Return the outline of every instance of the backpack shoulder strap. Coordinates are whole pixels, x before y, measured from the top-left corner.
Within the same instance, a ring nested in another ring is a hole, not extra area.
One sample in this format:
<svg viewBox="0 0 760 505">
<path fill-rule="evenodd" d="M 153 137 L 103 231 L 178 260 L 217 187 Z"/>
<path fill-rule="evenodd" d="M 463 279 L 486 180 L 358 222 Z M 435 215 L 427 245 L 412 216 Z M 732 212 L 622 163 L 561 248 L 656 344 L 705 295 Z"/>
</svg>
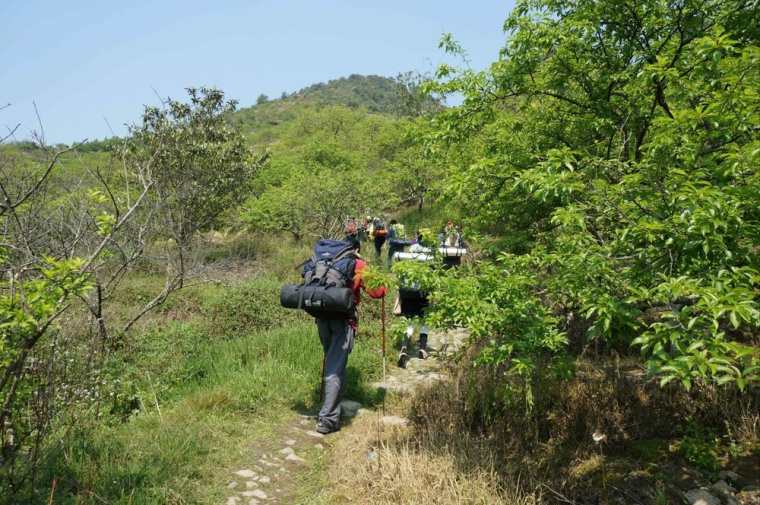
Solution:
<svg viewBox="0 0 760 505">
<path fill-rule="evenodd" d="M 345 258 L 352 257 L 355 259 L 356 256 L 354 252 L 353 248 L 346 248 L 346 249 L 342 251 L 333 258 L 333 263 Z"/>
</svg>

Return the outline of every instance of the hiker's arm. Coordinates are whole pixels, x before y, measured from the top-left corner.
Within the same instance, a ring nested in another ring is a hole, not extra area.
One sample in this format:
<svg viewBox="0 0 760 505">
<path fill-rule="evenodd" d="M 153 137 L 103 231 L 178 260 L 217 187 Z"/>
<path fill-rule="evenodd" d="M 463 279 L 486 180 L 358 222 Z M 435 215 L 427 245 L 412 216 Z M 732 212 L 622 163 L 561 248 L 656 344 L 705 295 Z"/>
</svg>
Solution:
<svg viewBox="0 0 760 505">
<path fill-rule="evenodd" d="M 387 292 L 386 286 L 381 286 L 377 288 L 373 289 L 368 289 L 362 285 L 365 292 L 372 298 L 377 299 L 381 298 L 385 296 Z"/>
<path fill-rule="evenodd" d="M 356 268 L 354 283 L 355 283 L 355 287 L 359 287 L 365 291 L 371 298 L 377 299 L 381 298 L 385 296 L 387 292 L 386 286 L 381 286 L 374 289 L 370 289 L 366 287 L 363 281 L 362 273 L 366 265 L 362 264 Z"/>
</svg>

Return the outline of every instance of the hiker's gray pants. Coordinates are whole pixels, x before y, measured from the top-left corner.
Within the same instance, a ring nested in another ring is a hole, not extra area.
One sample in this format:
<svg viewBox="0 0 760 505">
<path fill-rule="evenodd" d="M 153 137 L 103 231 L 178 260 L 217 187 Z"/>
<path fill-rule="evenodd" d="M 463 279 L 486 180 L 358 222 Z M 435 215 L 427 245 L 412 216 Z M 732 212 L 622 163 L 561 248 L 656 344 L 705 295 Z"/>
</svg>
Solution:
<svg viewBox="0 0 760 505">
<path fill-rule="evenodd" d="M 344 386 L 348 356 L 352 350 L 354 342 L 354 330 L 347 320 L 323 319 L 316 319 L 320 339 L 325 353 L 324 382 L 324 402 L 319 413 L 319 420 L 331 428 L 338 428 L 340 420 L 340 404 L 342 390 Z"/>
</svg>

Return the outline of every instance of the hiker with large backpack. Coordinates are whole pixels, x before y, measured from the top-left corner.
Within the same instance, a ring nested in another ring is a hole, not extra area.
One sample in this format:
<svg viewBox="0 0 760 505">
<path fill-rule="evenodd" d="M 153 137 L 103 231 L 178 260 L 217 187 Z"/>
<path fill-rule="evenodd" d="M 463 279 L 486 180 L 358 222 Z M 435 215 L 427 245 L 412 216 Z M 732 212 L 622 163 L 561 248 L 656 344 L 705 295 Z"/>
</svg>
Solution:
<svg viewBox="0 0 760 505">
<path fill-rule="evenodd" d="M 406 239 L 405 226 L 393 218 L 390 222 L 390 227 L 388 235 L 388 241 L 389 245 L 388 252 L 388 259 L 387 261 L 389 269 L 392 266 L 394 255 L 399 252 L 403 252 L 404 248 L 412 243 L 412 242 Z"/>
<path fill-rule="evenodd" d="M 372 290 L 365 287 L 362 280 L 362 273 L 367 265 L 358 252 L 359 241 L 319 240 L 316 245 L 313 256 L 305 262 L 302 272 L 303 283 L 299 285 L 284 285 L 281 291 L 281 303 L 284 307 L 303 309 L 314 316 L 324 353 L 323 370 L 323 403 L 318 415 L 316 432 L 326 434 L 340 430 L 340 401 L 345 379 L 348 356 L 352 350 L 357 327 L 357 309 L 363 288 L 371 298 L 382 298 L 386 293 L 386 288 L 382 287 Z"/>
<path fill-rule="evenodd" d="M 376 259 L 380 260 L 382 252 L 382 248 L 387 238 L 388 232 L 386 229 L 384 219 L 377 217 L 372 220 L 372 236 L 374 244 L 376 256 Z"/>
<path fill-rule="evenodd" d="M 443 263 L 446 268 L 458 267 L 461 263 L 461 258 L 467 255 L 467 245 L 463 239 L 461 228 L 457 225 L 455 225 L 453 221 L 449 220 L 443 231 L 440 233 L 439 238 L 440 245 L 439 250 L 443 258 Z"/>
</svg>

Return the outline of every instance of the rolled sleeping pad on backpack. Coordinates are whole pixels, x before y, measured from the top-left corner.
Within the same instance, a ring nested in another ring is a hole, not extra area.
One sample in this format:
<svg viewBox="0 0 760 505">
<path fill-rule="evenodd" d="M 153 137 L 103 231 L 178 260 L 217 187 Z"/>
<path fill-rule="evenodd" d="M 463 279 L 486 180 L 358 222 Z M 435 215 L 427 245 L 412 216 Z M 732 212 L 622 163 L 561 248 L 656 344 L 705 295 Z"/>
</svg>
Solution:
<svg viewBox="0 0 760 505">
<path fill-rule="evenodd" d="M 431 248 L 423 246 L 418 243 L 414 243 L 409 249 L 409 252 L 414 253 L 421 253 L 430 254 L 434 251 Z"/>
<path fill-rule="evenodd" d="M 355 307 L 355 300 L 353 291 L 349 288 L 329 287 L 317 285 L 287 284 L 281 288 L 280 299 L 281 305 L 286 308 L 297 309 L 302 309 L 318 317 L 321 313 L 333 315 L 338 314 L 343 314 L 347 316 L 353 314 Z"/>
<path fill-rule="evenodd" d="M 414 260 L 424 262 L 432 260 L 434 258 L 433 255 L 419 252 L 398 252 L 393 254 L 393 260 L 395 261 Z"/>
<path fill-rule="evenodd" d="M 441 246 L 438 251 L 441 255 L 445 257 L 461 257 L 467 255 L 468 251 L 464 248 Z"/>
<path fill-rule="evenodd" d="M 389 244 L 394 247 L 406 247 L 411 245 L 412 241 L 411 240 L 401 239 L 391 239 L 390 241 L 389 239 Z"/>
</svg>

